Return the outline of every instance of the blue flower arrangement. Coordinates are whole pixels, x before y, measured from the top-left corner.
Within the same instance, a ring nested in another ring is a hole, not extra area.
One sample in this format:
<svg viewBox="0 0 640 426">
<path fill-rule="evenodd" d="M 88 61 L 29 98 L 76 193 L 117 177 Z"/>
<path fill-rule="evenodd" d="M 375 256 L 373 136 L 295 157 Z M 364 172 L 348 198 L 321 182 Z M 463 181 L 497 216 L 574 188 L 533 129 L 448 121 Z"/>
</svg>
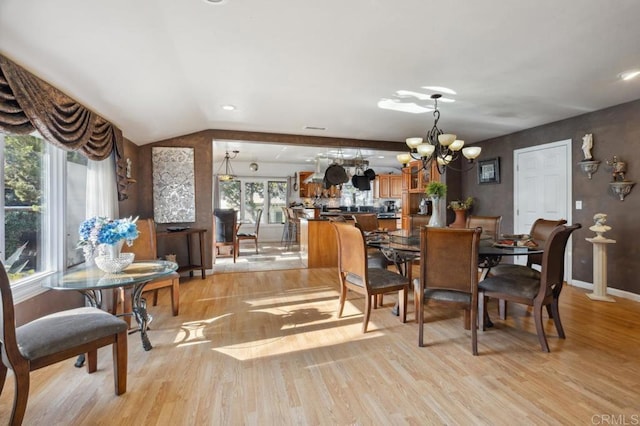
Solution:
<svg viewBox="0 0 640 426">
<path fill-rule="evenodd" d="M 102 216 L 87 219 L 83 221 L 79 228 L 80 240 L 77 245 L 82 248 L 86 259 L 91 259 L 95 257 L 97 248 L 102 244 L 113 245 L 123 240 L 130 246 L 139 234 L 136 223 L 138 218 L 132 219 L 131 217 L 127 218 L 113 220 Z"/>
</svg>

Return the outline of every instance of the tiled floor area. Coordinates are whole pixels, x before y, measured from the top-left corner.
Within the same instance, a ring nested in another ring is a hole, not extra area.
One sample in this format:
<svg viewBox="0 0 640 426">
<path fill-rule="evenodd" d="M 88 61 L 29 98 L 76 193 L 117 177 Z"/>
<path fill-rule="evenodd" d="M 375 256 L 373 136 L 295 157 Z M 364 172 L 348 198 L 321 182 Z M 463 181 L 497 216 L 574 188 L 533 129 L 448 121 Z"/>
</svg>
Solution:
<svg viewBox="0 0 640 426">
<path fill-rule="evenodd" d="M 240 248 L 240 255 L 236 260 L 234 265 L 232 257 L 216 258 L 216 263 L 213 265 L 214 273 L 244 272 L 294 269 L 305 268 L 301 257 L 298 244 L 286 247 L 279 242 L 269 242 L 259 243 L 259 253 L 255 255 L 255 249 L 253 244 L 242 244 Z"/>
</svg>

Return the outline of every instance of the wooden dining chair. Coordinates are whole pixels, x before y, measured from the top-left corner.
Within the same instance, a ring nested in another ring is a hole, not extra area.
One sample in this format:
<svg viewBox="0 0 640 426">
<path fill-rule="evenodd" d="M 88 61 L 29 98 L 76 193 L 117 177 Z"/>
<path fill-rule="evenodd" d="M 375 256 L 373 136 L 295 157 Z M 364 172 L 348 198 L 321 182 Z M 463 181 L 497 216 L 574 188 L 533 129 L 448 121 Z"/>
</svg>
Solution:
<svg viewBox="0 0 640 426">
<path fill-rule="evenodd" d="M 473 229 L 478 227 L 482 228 L 482 237 L 491 239 L 495 241 L 499 239 L 502 216 L 475 216 L 471 215 L 467 217 L 466 227 Z"/>
<path fill-rule="evenodd" d="M 227 254 L 221 254 L 221 250 L 225 248 L 229 250 L 229 256 L 233 256 L 233 262 L 236 263 L 238 248 L 236 235 L 237 229 L 237 212 L 233 209 L 214 209 L 213 216 L 214 216 L 213 231 L 213 263 L 215 264 L 216 258 Z"/>
<path fill-rule="evenodd" d="M 376 231 L 379 229 L 379 225 L 378 221 L 377 214 L 354 214 L 352 216 L 355 224 L 360 226 L 360 227 L 365 233 L 370 232 Z"/>
<path fill-rule="evenodd" d="M 527 256 L 527 261 L 526 265 L 513 264 L 509 263 L 501 263 L 496 266 L 491 268 L 489 274 L 491 276 L 497 276 L 509 274 L 528 276 L 539 279 L 540 275 L 539 269 L 534 269 L 533 266 L 541 267 L 542 263 L 542 254 L 532 254 Z M 549 236 L 556 227 L 567 223 L 565 219 L 552 220 L 540 218 L 533 223 L 529 234 L 538 247 L 544 247 Z M 502 320 L 506 319 L 507 311 L 507 302 L 504 300 L 499 300 L 498 304 L 499 312 L 499 316 Z M 552 313 L 549 308 L 548 313 L 551 317 Z"/>
<path fill-rule="evenodd" d="M 157 249 L 156 224 L 150 217 L 145 219 L 138 219 L 136 223 L 138 228 L 139 236 L 133 241 L 131 247 L 127 244 L 123 245 L 122 251 L 134 253 L 136 261 L 151 260 L 155 260 L 158 258 Z M 179 301 L 180 295 L 179 274 L 175 272 L 168 276 L 152 281 L 145 285 L 143 290 L 144 292 L 153 291 L 153 306 L 157 306 L 158 296 L 158 289 L 171 287 L 171 303 L 173 316 L 179 315 Z M 124 297 L 121 292 L 120 297 L 124 304 L 124 311 L 128 313 L 131 312 L 131 307 L 130 298 Z"/>
<path fill-rule="evenodd" d="M 94 373 L 97 369 L 98 349 L 112 344 L 115 394 L 120 395 L 126 392 L 127 378 L 127 349 L 128 327 L 125 321 L 97 308 L 87 307 L 66 310 L 45 316 L 16 328 L 13 298 L 10 283 L 3 264 L 0 264 L 0 369 L 0 394 L 4 387 L 8 369 L 13 370 L 15 391 L 11 415 L 8 420 L 11 425 L 21 425 L 27 406 L 30 383 L 30 372 L 85 353 L 88 355 L 87 372 Z"/>
<path fill-rule="evenodd" d="M 338 245 L 338 267 L 340 282 L 340 290 L 338 318 L 342 317 L 348 289 L 354 291 L 365 296 L 365 310 L 362 329 L 363 333 L 367 332 L 372 306 L 377 295 L 393 291 L 398 291 L 400 317 L 402 322 L 406 322 L 406 309 L 409 284 L 409 280 L 400 274 L 381 268 L 368 268 L 367 249 L 364 234 L 360 228 L 347 223 L 332 222 L 336 233 Z"/>
<path fill-rule="evenodd" d="M 478 276 L 477 269 L 481 229 L 447 228 L 423 227 L 421 231 L 420 254 L 420 278 L 414 281 L 414 296 L 418 326 L 418 346 L 424 346 L 424 337 L 425 307 L 431 302 L 443 303 L 458 308 L 464 309 L 465 315 L 465 324 L 469 324 L 471 335 L 472 355 L 478 355 L 477 338 Z"/>
<path fill-rule="evenodd" d="M 541 347 L 544 352 L 550 352 L 542 320 L 542 309 L 544 305 L 550 311 L 559 337 L 564 339 L 565 335 L 560 318 L 559 307 L 559 298 L 564 282 L 565 249 L 571 233 L 580 228 L 580 223 L 571 226 L 563 225 L 555 227 L 547 239 L 542 256 L 542 266 L 539 277 L 517 274 L 508 274 L 488 277 L 479 283 L 480 318 L 484 318 L 484 312 L 486 308 L 486 298 L 491 297 L 527 305 L 533 307 L 534 322 Z"/>
<path fill-rule="evenodd" d="M 245 240 L 253 240 L 255 243 L 255 253 L 258 254 L 258 241 L 259 233 L 261 218 L 263 210 L 258 208 L 256 217 L 255 230 L 253 233 L 236 233 L 236 237 L 238 249 L 240 243 Z"/>
</svg>

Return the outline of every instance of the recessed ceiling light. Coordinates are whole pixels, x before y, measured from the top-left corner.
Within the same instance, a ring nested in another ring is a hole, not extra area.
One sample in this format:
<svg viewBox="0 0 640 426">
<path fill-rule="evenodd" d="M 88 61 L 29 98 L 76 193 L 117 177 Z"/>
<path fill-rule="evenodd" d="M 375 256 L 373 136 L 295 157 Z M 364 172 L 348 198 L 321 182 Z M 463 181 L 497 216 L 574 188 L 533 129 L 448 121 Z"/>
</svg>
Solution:
<svg viewBox="0 0 640 426">
<path fill-rule="evenodd" d="M 448 94 L 452 95 L 456 95 L 457 93 L 452 89 L 444 87 L 436 86 L 423 86 L 422 88 L 433 91 L 435 92 Z"/>
<path fill-rule="evenodd" d="M 304 126 L 304 130 L 315 130 L 322 131 L 326 130 L 326 127 L 314 126 Z"/>
<path fill-rule="evenodd" d="M 224 110 L 228 111 L 232 111 L 236 110 L 236 107 L 233 105 L 223 105 L 220 107 Z"/>
<path fill-rule="evenodd" d="M 384 156 L 380 155 L 375 158 L 381 159 L 384 159 L 386 157 Z"/>
<path fill-rule="evenodd" d="M 217 4 L 221 4 L 226 2 L 226 0 L 203 0 L 206 2 L 204 3 Z"/>
<path fill-rule="evenodd" d="M 628 71 L 621 74 L 620 73 L 620 78 L 623 80 L 627 81 L 632 79 L 640 75 L 640 71 L 638 70 L 631 70 L 633 71 Z"/>
</svg>

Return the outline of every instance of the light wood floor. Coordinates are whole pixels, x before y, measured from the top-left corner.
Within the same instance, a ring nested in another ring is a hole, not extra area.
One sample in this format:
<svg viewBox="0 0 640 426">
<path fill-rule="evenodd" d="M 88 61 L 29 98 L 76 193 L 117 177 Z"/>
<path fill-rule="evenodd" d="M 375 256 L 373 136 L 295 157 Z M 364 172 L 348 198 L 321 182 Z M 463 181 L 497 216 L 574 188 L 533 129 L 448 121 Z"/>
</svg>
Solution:
<svg viewBox="0 0 640 426">
<path fill-rule="evenodd" d="M 196 279 L 181 284 L 181 316 L 171 317 L 167 293 L 162 293 L 161 304 L 152 310 L 155 317 L 149 334 L 155 349 L 144 353 L 137 333 L 129 337 L 128 393 L 118 397 L 113 394 L 111 350 L 101 350 L 97 373 L 90 375 L 66 361 L 34 373 L 24 425 L 204 425 L 457 424 L 602 424 L 603 414 L 631 421 L 640 415 L 640 304 L 619 298 L 617 303 L 591 302 L 580 289 L 566 287 L 560 301 L 567 340 L 557 339 L 551 320 L 546 324 L 552 353 L 541 353 L 531 316 L 525 308 L 511 305 L 508 320 L 479 335 L 479 357 L 470 355 L 470 332 L 463 329 L 461 312 L 430 309 L 425 330 L 426 347 L 418 348 L 416 323 L 403 324 L 389 312 L 394 297 L 386 297 L 386 306 L 373 312 L 368 334 L 361 334 L 363 299 L 351 293 L 343 319 L 336 319 L 337 277 L 335 269 L 220 274 L 204 280 Z M 10 374 L 0 399 L 0 419 L 6 419 L 13 394 L 13 378 Z"/>
</svg>

